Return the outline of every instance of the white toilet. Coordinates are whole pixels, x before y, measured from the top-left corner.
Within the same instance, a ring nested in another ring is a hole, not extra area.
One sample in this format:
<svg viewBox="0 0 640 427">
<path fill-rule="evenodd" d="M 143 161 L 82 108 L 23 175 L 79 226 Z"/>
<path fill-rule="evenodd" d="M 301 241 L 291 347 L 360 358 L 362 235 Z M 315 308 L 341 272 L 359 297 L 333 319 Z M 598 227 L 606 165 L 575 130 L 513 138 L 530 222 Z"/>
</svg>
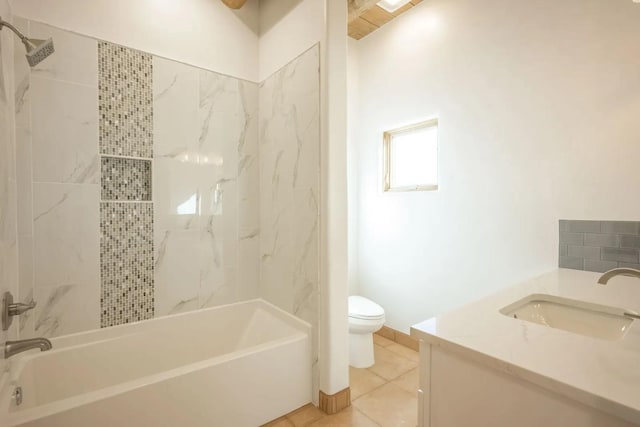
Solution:
<svg viewBox="0 0 640 427">
<path fill-rule="evenodd" d="M 348 299 L 349 333 L 350 353 L 349 362 L 352 367 L 359 368 L 371 367 L 374 363 L 373 338 L 373 333 L 381 329 L 385 321 L 385 313 L 383 308 L 374 302 L 363 297 L 359 296 L 350 296 Z"/>
</svg>

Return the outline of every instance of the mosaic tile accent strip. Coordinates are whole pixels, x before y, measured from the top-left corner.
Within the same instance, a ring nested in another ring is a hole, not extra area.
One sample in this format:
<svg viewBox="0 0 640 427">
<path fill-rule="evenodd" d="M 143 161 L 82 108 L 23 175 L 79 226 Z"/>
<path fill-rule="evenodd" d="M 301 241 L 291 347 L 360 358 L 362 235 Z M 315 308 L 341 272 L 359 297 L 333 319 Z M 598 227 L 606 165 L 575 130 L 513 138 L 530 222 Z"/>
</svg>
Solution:
<svg viewBox="0 0 640 427">
<path fill-rule="evenodd" d="M 152 200 L 152 169 L 151 160 L 131 159 L 126 158 L 106 157 L 103 156 L 101 160 L 101 184 L 102 186 L 101 197 L 103 201 L 148 201 Z"/>
<path fill-rule="evenodd" d="M 604 272 L 614 268 L 625 267 L 640 269 L 640 221 L 595 221 L 561 220 L 559 224 L 559 267 L 596 272 Z"/>
<path fill-rule="evenodd" d="M 98 58 L 99 126 L 100 148 L 101 154 L 153 158 L 153 108 L 152 55 L 147 54 L 106 42 L 99 42 L 98 47 Z"/>
<path fill-rule="evenodd" d="M 102 202 L 100 207 L 101 251 L 101 328 L 153 318 L 154 314 L 154 292 L 153 207 L 152 203 L 124 203 Z"/>
</svg>

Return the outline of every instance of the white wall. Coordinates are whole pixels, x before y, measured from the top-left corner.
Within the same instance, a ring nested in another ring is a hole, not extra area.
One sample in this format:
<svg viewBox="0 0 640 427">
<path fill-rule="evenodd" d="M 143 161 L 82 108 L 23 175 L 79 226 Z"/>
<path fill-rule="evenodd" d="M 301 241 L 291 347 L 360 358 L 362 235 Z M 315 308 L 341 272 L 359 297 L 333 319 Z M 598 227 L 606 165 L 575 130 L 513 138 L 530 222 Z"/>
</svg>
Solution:
<svg viewBox="0 0 640 427">
<path fill-rule="evenodd" d="M 91 1 L 73 0 L 11 0 L 16 15 L 82 34 L 116 43 L 160 56 L 255 82 L 262 81 L 322 39 L 324 32 L 325 13 L 323 0 L 250 0 L 239 10 L 235 11 L 228 8 L 219 0 L 188 0 L 177 2 L 170 0 L 140 0 L 133 2 L 125 0 L 95 0 Z"/>
<path fill-rule="evenodd" d="M 640 220 L 640 199 L 638 195 L 640 142 L 640 6 L 628 0 L 580 0 L 521 2 L 506 0 L 427 0 L 358 43 L 359 67 L 358 196 L 359 216 L 350 225 L 358 228 L 358 285 L 361 293 L 385 306 L 388 326 L 405 331 L 412 324 L 557 266 L 559 218 Z M 440 118 L 440 191 L 382 194 L 380 164 L 383 131 L 432 117 Z"/>
<path fill-rule="evenodd" d="M 289 62 L 318 42 L 324 37 L 325 23 L 324 0 L 260 0 L 260 29 L 259 52 L 259 81 L 263 81 Z"/>
<path fill-rule="evenodd" d="M 358 215 L 358 178 L 359 174 L 358 163 L 357 138 L 359 127 L 359 119 L 358 114 L 359 108 L 358 47 L 356 39 L 348 38 L 347 47 L 347 118 L 347 173 L 348 195 L 348 295 L 357 295 L 359 291 L 358 282 L 358 229 L 357 225 Z"/>
<path fill-rule="evenodd" d="M 320 387 L 322 391 L 330 395 L 349 387 L 348 316 L 347 300 L 348 292 L 348 231 L 347 186 L 347 82 L 347 2 L 330 0 L 325 3 L 327 19 L 321 53 L 321 196 L 321 213 L 320 217 L 321 237 L 321 279 L 320 298 L 321 308 L 320 351 L 319 355 L 321 366 Z"/>
<path fill-rule="evenodd" d="M 67 30 L 141 50 L 149 53 L 236 77 L 254 81 L 258 81 L 258 0 L 249 0 L 245 6 L 238 11 L 231 10 L 218 0 L 184 0 L 180 1 L 166 0 L 12 0 L 14 14 L 36 21 L 42 22 Z"/>
</svg>

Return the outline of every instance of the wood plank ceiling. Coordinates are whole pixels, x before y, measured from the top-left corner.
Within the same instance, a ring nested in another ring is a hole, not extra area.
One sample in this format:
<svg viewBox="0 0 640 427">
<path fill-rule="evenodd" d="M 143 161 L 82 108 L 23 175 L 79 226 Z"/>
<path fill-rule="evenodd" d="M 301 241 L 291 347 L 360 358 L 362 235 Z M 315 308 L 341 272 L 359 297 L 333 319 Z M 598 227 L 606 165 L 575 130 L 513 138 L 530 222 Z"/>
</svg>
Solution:
<svg viewBox="0 0 640 427">
<path fill-rule="evenodd" d="M 349 0 L 348 29 L 349 36 L 357 40 L 361 39 L 390 21 L 396 17 L 410 9 L 423 0 L 412 0 L 408 3 L 393 13 L 390 13 L 376 4 L 381 0 Z"/>
</svg>

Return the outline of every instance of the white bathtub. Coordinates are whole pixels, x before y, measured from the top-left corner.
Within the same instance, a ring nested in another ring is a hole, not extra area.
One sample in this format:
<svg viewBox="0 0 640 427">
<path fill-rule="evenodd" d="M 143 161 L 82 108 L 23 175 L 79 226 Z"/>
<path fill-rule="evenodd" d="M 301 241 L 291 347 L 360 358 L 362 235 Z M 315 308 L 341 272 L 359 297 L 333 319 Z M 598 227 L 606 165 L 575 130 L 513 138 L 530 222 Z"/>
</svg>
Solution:
<svg viewBox="0 0 640 427">
<path fill-rule="evenodd" d="M 258 426 L 311 401 L 311 357 L 310 326 L 260 299 L 110 328 L 52 339 L 54 349 L 47 352 L 32 351 L 16 358 L 11 373 L 0 379 L 0 426 L 59 427 L 97 427 L 130 426 L 141 427 Z M 11 396 L 18 385 L 22 388 L 23 402 L 18 407 Z"/>
</svg>

